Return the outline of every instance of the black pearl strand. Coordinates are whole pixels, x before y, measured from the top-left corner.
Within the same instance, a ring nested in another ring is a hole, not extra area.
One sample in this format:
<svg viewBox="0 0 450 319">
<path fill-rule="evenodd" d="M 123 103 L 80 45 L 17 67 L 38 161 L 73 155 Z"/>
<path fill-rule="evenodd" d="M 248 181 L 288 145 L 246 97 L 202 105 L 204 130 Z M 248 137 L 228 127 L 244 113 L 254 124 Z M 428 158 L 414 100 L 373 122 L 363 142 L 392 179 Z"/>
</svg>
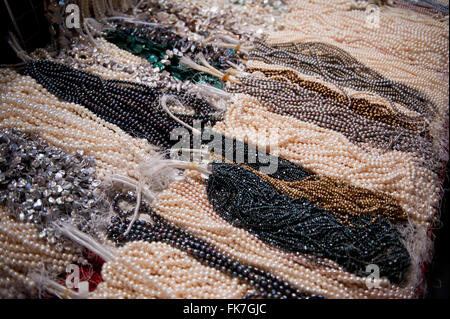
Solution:
<svg viewBox="0 0 450 319">
<path fill-rule="evenodd" d="M 184 105 L 192 110 L 192 114 L 174 114 L 192 127 L 194 122 L 199 120 L 201 128 L 214 125 L 217 119 L 215 110 L 203 100 L 181 89 L 180 91 L 160 85 L 154 88 L 138 83 L 116 80 L 106 80 L 94 74 L 78 70 L 62 64 L 44 60 L 36 60 L 28 63 L 25 70 L 25 74 L 32 76 L 35 80 L 56 96 L 66 101 L 79 104 L 84 106 L 104 120 L 116 125 L 133 136 L 145 138 L 151 143 L 164 149 L 168 149 L 178 141 L 170 139 L 170 134 L 173 130 L 181 125 L 167 115 L 160 105 L 160 97 L 165 94 L 174 96 Z"/>
<path fill-rule="evenodd" d="M 129 233 L 125 236 L 123 235 L 127 228 L 129 223 L 126 218 L 129 213 L 122 211 L 119 206 L 120 201 L 136 201 L 135 197 L 128 194 L 118 194 L 114 197 L 113 204 L 113 209 L 117 212 L 119 212 L 118 216 L 113 217 L 108 228 L 108 237 L 113 240 L 121 244 L 132 241 L 162 242 L 186 252 L 191 256 L 208 266 L 230 275 L 248 284 L 258 291 L 251 296 L 256 297 L 282 299 L 297 299 L 322 298 L 322 296 L 310 295 L 301 291 L 282 279 L 253 266 L 243 264 L 231 257 L 215 248 L 203 240 L 168 222 L 151 210 L 145 202 L 141 202 L 140 210 L 141 214 L 146 214 L 152 219 L 151 223 L 143 220 L 139 220 L 134 223 Z"/>
</svg>

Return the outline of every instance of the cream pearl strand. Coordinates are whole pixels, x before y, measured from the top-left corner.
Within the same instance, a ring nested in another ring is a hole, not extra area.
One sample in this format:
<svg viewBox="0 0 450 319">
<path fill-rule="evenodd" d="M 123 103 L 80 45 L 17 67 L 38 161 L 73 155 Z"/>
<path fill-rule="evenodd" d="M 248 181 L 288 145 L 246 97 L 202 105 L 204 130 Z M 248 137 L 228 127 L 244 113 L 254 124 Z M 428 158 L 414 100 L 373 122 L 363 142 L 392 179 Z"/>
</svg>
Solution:
<svg viewBox="0 0 450 319">
<path fill-rule="evenodd" d="M 366 26 L 367 12 L 359 10 L 350 10 L 351 1 L 303 1 L 301 5 L 296 5 L 291 11 L 283 16 L 284 30 L 279 32 L 273 32 L 268 36 L 267 43 L 285 43 L 313 41 L 317 41 L 335 45 L 348 52 L 364 64 L 381 73 L 387 78 L 406 84 L 427 94 L 439 108 L 436 116 L 439 120 L 448 116 L 448 22 L 440 22 L 426 15 L 417 15 L 414 19 L 408 18 L 401 9 L 383 7 L 380 16 L 379 28 L 373 29 Z"/>
<path fill-rule="evenodd" d="M 439 183 L 438 176 L 425 168 L 414 165 L 414 158 L 407 154 L 395 151 L 382 154 L 377 150 L 366 147 L 367 151 L 351 143 L 341 134 L 304 122 L 288 117 L 275 114 L 267 111 L 253 98 L 242 95 L 237 98 L 237 103 L 228 108 L 224 120 L 215 125 L 214 130 L 222 134 L 242 140 L 247 140 L 251 144 L 262 144 L 257 139 L 268 135 L 266 131 L 269 127 L 272 133 L 276 131 L 280 139 L 272 141 L 277 143 L 276 147 L 278 155 L 301 165 L 317 173 L 340 179 L 351 184 L 375 191 L 379 191 L 390 195 L 396 198 L 411 218 L 426 227 L 430 225 L 435 215 L 439 200 Z"/>
<path fill-rule="evenodd" d="M 288 281 L 297 287 L 313 294 L 320 294 L 328 298 L 373 298 L 380 297 L 379 292 L 386 298 L 405 298 L 412 297 L 413 293 L 411 288 L 403 289 L 387 285 L 387 282 L 383 281 L 383 288 L 379 291 L 368 289 L 365 285 L 365 279 L 345 272 L 333 262 L 319 259 L 323 263 L 330 266 L 322 266 L 315 264 L 305 256 L 283 252 L 265 244 L 255 237 L 242 229 L 234 227 L 219 217 L 214 211 L 207 198 L 205 186 L 200 182 L 190 178 L 184 182 L 172 183 L 169 189 L 160 194 L 153 205 L 156 212 L 176 225 L 206 240 L 212 245 L 240 261 L 260 268 Z"/>
<path fill-rule="evenodd" d="M 104 264 L 102 271 L 103 280 L 94 292 L 92 298 L 123 298 L 127 299 L 144 298 L 203 298 L 207 299 L 216 298 L 241 298 L 251 290 L 248 285 L 240 283 L 236 278 L 231 277 L 215 269 L 204 265 L 191 257 L 186 253 L 163 243 L 157 242 L 150 243 L 138 241 L 130 243 L 117 250 L 116 258 Z M 147 280 L 152 279 L 157 285 L 150 285 Z"/>
<path fill-rule="evenodd" d="M 24 293 L 28 296 L 37 294 L 37 283 L 28 276 L 31 272 L 40 272 L 44 270 L 52 275 L 58 275 L 65 271 L 65 267 L 69 264 L 76 263 L 82 264 L 86 262 L 84 258 L 75 254 L 73 251 L 59 251 L 52 245 L 38 237 L 38 230 L 33 224 L 25 223 L 14 220 L 7 212 L 5 207 L 0 206 L 0 295 L 7 298 L 20 296 L 20 293 Z"/>
</svg>

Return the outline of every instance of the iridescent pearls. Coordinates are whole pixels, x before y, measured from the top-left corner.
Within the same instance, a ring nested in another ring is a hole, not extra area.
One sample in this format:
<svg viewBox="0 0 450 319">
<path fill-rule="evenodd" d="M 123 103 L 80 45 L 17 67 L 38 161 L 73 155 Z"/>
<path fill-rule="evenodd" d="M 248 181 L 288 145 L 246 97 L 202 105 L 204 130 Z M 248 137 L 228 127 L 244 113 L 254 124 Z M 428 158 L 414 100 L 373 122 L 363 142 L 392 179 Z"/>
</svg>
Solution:
<svg viewBox="0 0 450 319">
<path fill-rule="evenodd" d="M 187 253 L 160 242 L 149 243 L 140 241 L 127 244 L 116 251 L 116 258 L 104 264 L 102 271 L 103 282 L 98 285 L 91 298 L 137 299 L 148 298 L 203 298 L 207 299 L 214 298 L 241 298 L 251 291 L 247 284 L 242 283 L 236 278 L 232 278 L 213 268 L 202 264 L 191 257 Z"/>
</svg>

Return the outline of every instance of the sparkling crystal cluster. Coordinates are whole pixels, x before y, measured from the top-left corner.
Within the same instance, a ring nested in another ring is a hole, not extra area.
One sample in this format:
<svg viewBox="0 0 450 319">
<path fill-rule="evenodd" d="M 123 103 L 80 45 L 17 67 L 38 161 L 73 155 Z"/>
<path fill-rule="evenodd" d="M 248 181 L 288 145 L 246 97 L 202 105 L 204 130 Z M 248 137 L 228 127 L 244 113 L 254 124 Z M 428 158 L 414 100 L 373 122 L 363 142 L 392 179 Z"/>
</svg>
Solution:
<svg viewBox="0 0 450 319">
<path fill-rule="evenodd" d="M 53 221 L 68 222 L 76 226 L 81 230 L 86 231 L 90 229 L 90 221 L 95 216 L 99 216 L 107 211 L 108 203 L 101 197 L 100 181 L 95 178 L 94 158 L 83 156 L 83 152 L 78 152 L 72 155 L 66 153 L 60 149 L 46 144 L 35 136 L 29 136 L 15 129 L 8 129 L 0 132 L 0 203 L 6 204 L 9 214 L 21 221 L 36 224 L 39 230 L 39 237 L 47 239 L 51 243 L 57 243 L 61 246 L 63 241 L 59 232 L 52 224 Z"/>
</svg>

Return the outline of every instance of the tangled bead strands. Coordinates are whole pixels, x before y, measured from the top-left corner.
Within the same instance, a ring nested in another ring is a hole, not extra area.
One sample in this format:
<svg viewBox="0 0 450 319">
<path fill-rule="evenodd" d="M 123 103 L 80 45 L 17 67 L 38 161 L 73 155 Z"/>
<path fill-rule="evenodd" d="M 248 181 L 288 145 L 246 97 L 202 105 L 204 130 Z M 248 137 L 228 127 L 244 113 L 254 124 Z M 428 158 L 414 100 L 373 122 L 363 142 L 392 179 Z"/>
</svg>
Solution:
<svg viewBox="0 0 450 319">
<path fill-rule="evenodd" d="M 448 23 L 444 21 L 439 21 L 427 15 L 410 13 L 406 15 L 404 9 L 382 6 L 374 13 L 379 15 L 379 23 L 374 26 L 367 23 L 367 11 L 352 9 L 353 1 L 339 0 L 331 2 L 322 0 L 309 0 L 303 2 L 301 6 L 296 6 L 288 13 L 284 15 L 283 20 L 284 30 L 272 32 L 267 39 L 270 43 L 281 43 L 305 41 L 319 41 L 341 46 L 350 52 L 353 56 L 367 55 L 367 63 L 371 56 L 375 58 L 371 67 L 375 67 L 376 60 L 387 63 L 387 67 L 392 68 L 397 64 L 399 68 L 414 67 L 419 75 L 423 71 L 440 72 L 448 70 Z"/>
<path fill-rule="evenodd" d="M 237 260 L 258 267 L 287 280 L 296 286 L 312 294 L 319 294 L 327 298 L 389 298 L 410 298 L 413 294 L 411 287 L 401 288 L 390 285 L 385 281 L 380 281 L 380 290 L 368 289 L 365 283 L 365 278 L 354 275 L 344 271 L 332 261 L 312 258 L 312 256 L 292 254 L 275 248 L 266 244 L 243 229 L 234 227 L 215 213 L 207 198 L 206 189 L 199 177 L 192 170 L 187 172 L 192 178 L 183 182 L 172 183 L 168 189 L 158 196 L 156 201 L 152 205 L 157 213 L 176 225 L 203 239 L 207 239 L 209 243 L 224 251 Z"/>
<path fill-rule="evenodd" d="M 252 160 L 249 155 L 249 148 L 256 149 L 254 146 L 220 135 L 219 142 L 215 141 L 209 145 L 212 159 L 221 162 L 236 163 L 258 175 L 265 181 L 270 183 L 276 188 L 294 198 L 303 197 L 328 210 L 336 214 L 345 221 L 349 215 L 358 216 L 362 215 L 371 216 L 380 216 L 394 222 L 406 221 L 407 217 L 405 212 L 393 197 L 388 195 L 353 186 L 336 179 L 315 174 L 304 168 L 285 159 L 268 154 L 259 149 L 253 151 L 257 156 Z M 267 173 L 262 169 L 267 168 L 267 163 L 276 164 L 276 171 Z M 238 155 L 242 151 L 242 156 Z"/>
<path fill-rule="evenodd" d="M 351 186 L 336 179 L 331 178 L 314 174 L 297 181 L 286 181 L 273 178 L 249 167 L 242 165 L 245 168 L 257 175 L 263 180 L 269 183 L 278 190 L 288 195 L 293 199 L 302 197 L 307 199 L 319 206 L 337 215 L 342 223 L 347 223 L 348 215 L 361 216 L 379 216 L 387 219 L 394 223 L 407 220 L 407 216 L 401 207 L 397 204 L 395 200 L 384 194 L 379 194 L 359 187 Z"/>
<path fill-rule="evenodd" d="M 414 165 L 414 159 L 406 153 L 396 152 L 388 152 L 381 154 L 375 150 L 364 150 L 351 143 L 341 134 L 301 121 L 264 110 L 256 99 L 243 95 L 237 97 L 236 103 L 228 108 L 223 121 L 217 123 L 213 129 L 221 134 L 241 140 L 247 140 L 249 144 L 264 146 L 260 140 L 260 136 L 267 136 L 267 126 L 278 135 L 268 137 L 268 143 L 276 143 L 278 155 L 311 171 L 318 174 L 339 179 L 353 185 L 387 194 L 395 198 L 407 213 L 409 217 L 423 225 L 428 225 L 433 220 L 438 204 L 438 196 L 439 192 L 437 175 L 422 167 Z"/>
<path fill-rule="evenodd" d="M 380 270 L 380 275 L 388 277 L 391 281 L 397 283 L 402 281 L 402 274 L 409 265 L 409 254 L 400 241 L 400 235 L 397 231 L 387 220 L 364 216 L 355 217 L 351 216 L 347 220 L 356 227 L 345 226 L 332 214 L 315 206 L 310 202 L 302 198 L 294 200 L 280 193 L 269 184 L 260 179 L 257 175 L 238 166 L 224 163 L 213 163 L 212 174 L 208 177 L 207 188 L 208 197 L 216 212 L 223 218 L 237 227 L 242 227 L 253 233 L 259 238 L 269 244 L 288 251 L 307 253 L 336 261 L 347 270 L 360 275 L 364 275 L 366 266 L 370 264 L 377 264 Z"/>
<path fill-rule="evenodd" d="M 422 14 L 427 14 L 431 16 L 436 19 L 443 19 L 447 15 L 448 17 L 449 10 L 447 5 L 447 7 L 441 4 L 435 3 L 437 4 L 432 4 L 431 1 L 420 1 L 397 0 L 393 0 L 393 6 L 404 9 L 412 10 Z"/>
<path fill-rule="evenodd" d="M 142 220 L 137 221 L 131 228 L 131 232 L 127 235 L 123 237 L 123 233 L 127 226 L 127 221 L 124 220 L 126 213 L 119 213 L 119 217 L 114 217 L 108 231 L 110 238 L 120 243 L 137 240 L 141 240 L 149 242 L 160 241 L 187 252 L 199 261 L 224 272 L 245 282 L 261 291 L 262 297 L 275 298 L 304 298 L 308 297 L 307 295 L 280 279 L 259 269 L 242 264 L 211 246 L 206 242 L 169 223 L 149 209 L 145 202 L 141 202 L 140 209 L 151 218 L 151 222 L 146 222 Z M 115 207 L 116 212 L 121 210 L 116 203 Z M 118 203 L 120 199 L 116 197 L 114 202 Z M 132 201 L 136 198 L 130 198 L 125 198 Z"/>
<path fill-rule="evenodd" d="M 255 43 L 254 49 L 249 53 L 250 59 L 260 59 L 267 63 L 278 64 L 292 68 L 302 73 L 321 76 L 326 80 L 361 91 L 367 91 L 375 93 L 388 98 L 390 101 L 400 103 L 406 107 L 408 107 L 424 116 L 434 115 L 435 107 L 432 103 L 424 94 L 414 89 L 400 83 L 387 79 L 377 72 L 365 66 L 346 52 L 337 47 L 328 44 L 317 42 L 303 42 L 305 43 L 287 44 L 269 45 L 261 43 Z"/>
<path fill-rule="evenodd" d="M 171 119 L 159 106 L 159 97 L 163 94 L 156 89 L 142 84 L 113 80 L 104 80 L 100 77 L 53 62 L 47 61 L 32 61 L 27 64 L 26 73 L 32 76 L 41 84 L 61 99 L 83 105 L 104 119 L 109 121 L 131 134 L 146 138 L 150 143 L 167 149 L 177 141 L 170 141 L 170 133 L 174 128 L 179 127 L 178 123 Z M 200 120 L 204 126 L 215 123 L 214 111 L 208 104 L 185 92 L 179 92 L 175 90 L 165 94 L 172 94 L 180 98 L 184 105 L 188 105 L 196 111 L 194 115 L 184 114 L 177 115 L 190 124 L 195 120 Z"/>
<path fill-rule="evenodd" d="M 289 82 L 297 84 L 305 89 L 321 94 L 323 96 L 345 105 L 354 112 L 367 118 L 395 126 L 401 127 L 417 133 L 423 130 L 426 123 L 422 120 L 409 117 L 399 111 L 375 102 L 373 103 L 365 98 L 351 97 L 348 95 L 337 92 L 318 82 L 302 79 L 298 73 L 292 70 L 286 68 L 282 69 L 276 69 L 268 65 L 268 69 L 261 67 L 247 67 L 246 71 L 251 73 L 256 72 L 261 72 L 269 79 Z M 388 106 L 394 106 L 390 104 Z"/>
<path fill-rule="evenodd" d="M 29 275 L 34 272 L 38 273 L 44 270 L 52 275 L 57 275 L 64 272 L 66 266 L 75 263 L 83 264 L 87 262 L 78 252 L 71 247 L 67 247 L 66 250 L 57 249 L 55 245 L 39 238 L 38 231 L 34 224 L 30 223 L 24 223 L 16 220 L 7 212 L 7 208 L 2 205 L 0 211 L 0 297 L 5 298 L 16 298 L 20 297 L 35 298 L 39 297 L 39 286 Z"/>
<path fill-rule="evenodd" d="M 83 231 L 95 234 L 97 238 L 101 238 L 100 224 L 93 226 L 93 220 L 98 219 L 108 211 L 109 207 L 108 203 L 101 199 L 100 181 L 95 179 L 95 164 L 93 159 L 85 156 L 79 152 L 75 154 L 68 154 L 56 147 L 51 147 L 43 141 L 32 135 L 27 135 L 15 129 L 0 131 L 0 198 L 0 203 L 6 203 L 8 207 L 8 212 L 19 220 L 32 222 L 37 225 L 40 238 L 45 238 L 51 243 L 55 243 L 57 239 L 56 230 L 51 223 L 56 220 L 63 220 L 71 223 Z M 59 247 L 68 246 L 69 242 L 60 240 Z"/>
<path fill-rule="evenodd" d="M 233 49 L 224 49 L 209 45 L 204 45 L 187 39 L 178 35 L 164 27 L 159 26 L 155 27 L 146 26 L 144 27 L 133 25 L 119 23 L 115 30 L 106 30 L 105 39 L 134 54 L 141 56 L 161 70 L 166 70 L 174 76 L 183 81 L 190 80 L 197 80 L 201 82 L 212 82 L 213 85 L 221 88 L 222 86 L 217 80 L 201 72 L 185 69 L 179 65 L 181 56 L 188 56 L 195 59 L 196 54 L 202 54 L 205 58 L 207 62 L 220 71 L 224 71 L 231 66 L 227 63 L 239 64 L 240 60 Z"/>
</svg>

